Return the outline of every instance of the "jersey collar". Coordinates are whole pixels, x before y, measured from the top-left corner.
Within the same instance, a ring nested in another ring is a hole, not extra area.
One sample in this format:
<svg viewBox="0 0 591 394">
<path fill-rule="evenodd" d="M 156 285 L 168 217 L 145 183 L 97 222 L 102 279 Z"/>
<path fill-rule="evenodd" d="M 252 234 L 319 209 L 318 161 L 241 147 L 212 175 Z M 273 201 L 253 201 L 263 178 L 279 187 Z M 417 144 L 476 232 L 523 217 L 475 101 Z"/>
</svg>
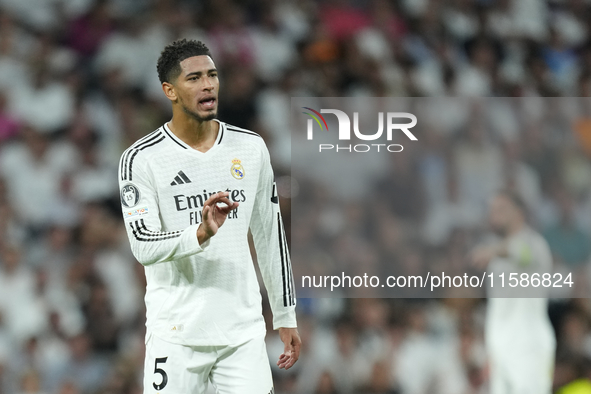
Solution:
<svg viewBox="0 0 591 394">
<path fill-rule="evenodd" d="M 187 144 L 175 135 L 170 129 L 166 122 L 162 127 L 166 135 L 181 148 L 200 154 L 207 154 L 218 147 L 222 143 L 226 129 L 225 124 L 217 119 L 213 120 L 219 123 L 219 129 L 217 135 L 216 140 L 213 146 L 206 152 L 201 152 L 193 148 Z"/>
</svg>

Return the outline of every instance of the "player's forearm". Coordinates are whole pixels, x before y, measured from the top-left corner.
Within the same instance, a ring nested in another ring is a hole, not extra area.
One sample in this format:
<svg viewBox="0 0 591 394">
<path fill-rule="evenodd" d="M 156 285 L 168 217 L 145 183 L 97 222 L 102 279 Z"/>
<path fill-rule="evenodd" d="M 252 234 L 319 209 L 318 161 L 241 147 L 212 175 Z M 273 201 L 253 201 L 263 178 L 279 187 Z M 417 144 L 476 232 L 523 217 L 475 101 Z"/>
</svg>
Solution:
<svg viewBox="0 0 591 394">
<path fill-rule="evenodd" d="M 197 225 L 189 227 L 182 232 L 170 233 L 160 233 L 166 235 L 155 235 L 147 230 L 141 230 L 142 232 L 135 230 L 130 233 L 131 248 L 135 257 L 141 264 L 145 266 L 167 262 L 190 256 L 201 252 L 208 244 L 208 239 L 202 242 L 196 237 Z"/>
</svg>

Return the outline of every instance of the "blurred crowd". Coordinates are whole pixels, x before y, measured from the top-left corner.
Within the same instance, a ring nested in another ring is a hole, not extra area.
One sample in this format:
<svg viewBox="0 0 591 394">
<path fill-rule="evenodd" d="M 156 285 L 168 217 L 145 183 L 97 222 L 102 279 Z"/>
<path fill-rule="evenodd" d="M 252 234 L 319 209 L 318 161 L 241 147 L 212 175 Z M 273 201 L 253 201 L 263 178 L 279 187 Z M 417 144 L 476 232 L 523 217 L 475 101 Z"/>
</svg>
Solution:
<svg viewBox="0 0 591 394">
<path fill-rule="evenodd" d="M 499 190 L 511 190 L 525 202 L 527 222 L 547 239 L 554 257 L 554 272 L 573 278 L 573 285 L 552 289 L 549 313 L 558 337 L 558 346 L 555 382 L 557 388 L 577 378 L 591 379 L 591 333 L 588 328 L 591 309 L 591 144 L 591 99 L 587 98 L 432 98 L 369 100 L 366 108 L 352 100 L 335 101 L 309 100 L 321 108 L 347 108 L 347 103 L 359 110 L 359 118 L 375 115 L 376 107 L 412 112 L 421 123 L 411 129 L 419 141 L 410 141 L 404 137 L 392 141 L 405 146 L 401 153 L 372 153 L 324 152 L 304 162 L 306 149 L 299 147 L 292 151 L 293 174 L 291 246 L 295 276 L 377 276 L 383 284 L 388 276 L 442 275 L 482 275 L 469 256 L 476 246 L 494 238 L 488 222 L 488 205 Z M 298 287 L 298 296 L 359 297 L 411 297 L 415 300 L 351 299 L 346 303 L 335 297 L 314 305 L 304 304 L 316 323 L 322 322 L 307 346 L 316 356 L 302 362 L 314 366 L 303 374 L 309 383 L 312 375 L 341 392 L 347 387 L 374 392 L 419 393 L 486 393 L 487 363 L 483 334 L 486 301 L 477 299 L 486 293 L 479 288 L 450 287 L 431 289 L 408 285 L 404 288 L 344 286 L 333 290 L 329 287 Z M 340 146 L 368 141 L 338 141 Z M 358 347 L 349 347 L 354 337 Z M 294 111 L 302 106 L 298 98 Z M 375 131 L 375 124 L 365 130 Z M 319 370 L 328 374 L 322 379 Z"/>
<path fill-rule="evenodd" d="M 220 120 L 261 133 L 270 147 L 288 230 L 290 221 L 289 197 L 294 192 L 290 178 L 290 97 L 295 96 L 588 96 L 591 92 L 591 46 L 588 32 L 591 4 L 584 0 L 301 0 L 143 0 L 0 0 L 0 394 L 137 394 L 142 392 L 145 311 L 142 299 L 145 285 L 144 269 L 132 257 L 121 218 L 116 176 L 119 154 L 132 143 L 170 119 L 170 105 L 160 90 L 155 64 L 162 47 L 178 37 L 201 39 L 209 46 L 220 73 Z M 490 176 L 492 186 L 520 187 L 525 199 L 536 207 L 533 223 L 547 235 L 558 263 L 584 273 L 589 257 L 591 194 L 591 111 L 577 105 L 575 113 L 545 107 L 539 120 L 505 140 L 477 125 L 452 133 L 425 129 L 415 153 L 391 156 L 392 163 L 377 181 L 384 190 L 377 251 L 353 233 L 334 232 L 335 214 L 330 210 L 318 227 L 329 232 L 317 235 L 340 255 L 358 256 L 362 259 L 396 259 L 409 268 L 463 260 L 473 227 L 486 228 L 482 205 L 487 191 L 474 186 Z M 336 393 L 459 394 L 486 393 L 487 369 L 482 340 L 483 299 L 453 298 L 435 300 L 333 299 L 299 298 L 299 316 L 304 347 L 300 361 L 288 372 L 274 370 L 276 393 Z M 550 311 L 560 341 L 555 374 L 557 387 L 580 378 L 591 378 L 591 306 L 586 298 L 554 301 Z M 336 223 L 370 223 L 373 214 L 346 199 Z M 276 335 L 267 336 L 271 365 L 283 349 Z M 474 190 L 478 206 L 465 208 L 457 199 Z M 416 235 L 408 244 L 402 229 L 413 228 Z"/>
</svg>

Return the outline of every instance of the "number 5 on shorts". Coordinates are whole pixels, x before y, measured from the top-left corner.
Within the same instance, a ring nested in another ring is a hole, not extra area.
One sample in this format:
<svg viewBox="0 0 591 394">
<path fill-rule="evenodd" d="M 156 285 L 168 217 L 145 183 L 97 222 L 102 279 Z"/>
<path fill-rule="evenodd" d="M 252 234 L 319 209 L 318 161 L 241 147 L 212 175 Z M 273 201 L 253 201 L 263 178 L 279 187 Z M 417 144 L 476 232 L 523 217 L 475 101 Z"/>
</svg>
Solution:
<svg viewBox="0 0 591 394">
<path fill-rule="evenodd" d="M 162 358 L 156 358 L 155 361 L 155 365 L 154 374 L 159 374 L 162 376 L 162 380 L 160 384 L 153 383 L 153 386 L 156 390 L 160 390 L 164 389 L 167 384 L 168 380 L 168 378 L 166 372 L 162 369 L 157 367 L 159 363 L 163 363 L 162 364 L 166 363 L 168 357 L 164 357 Z"/>
</svg>

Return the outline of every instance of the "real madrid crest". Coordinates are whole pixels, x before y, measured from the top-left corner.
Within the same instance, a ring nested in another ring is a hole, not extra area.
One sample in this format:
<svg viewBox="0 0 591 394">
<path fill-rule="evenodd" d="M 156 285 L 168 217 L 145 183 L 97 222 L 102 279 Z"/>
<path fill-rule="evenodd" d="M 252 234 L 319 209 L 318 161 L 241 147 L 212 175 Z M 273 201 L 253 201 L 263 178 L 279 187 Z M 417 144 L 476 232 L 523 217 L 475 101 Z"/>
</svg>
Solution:
<svg viewBox="0 0 591 394">
<path fill-rule="evenodd" d="M 232 160 L 231 173 L 233 177 L 239 180 L 244 178 L 245 174 L 245 172 L 240 160 L 236 158 Z"/>
</svg>

